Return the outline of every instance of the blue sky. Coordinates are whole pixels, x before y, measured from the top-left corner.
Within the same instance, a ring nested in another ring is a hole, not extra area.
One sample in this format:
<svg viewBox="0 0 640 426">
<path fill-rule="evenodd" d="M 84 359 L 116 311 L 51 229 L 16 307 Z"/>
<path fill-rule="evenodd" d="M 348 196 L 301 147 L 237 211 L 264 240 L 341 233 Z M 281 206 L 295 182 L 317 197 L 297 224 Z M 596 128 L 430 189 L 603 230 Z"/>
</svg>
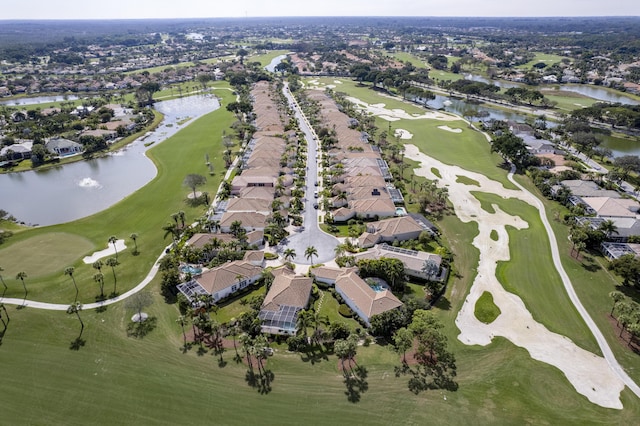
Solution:
<svg viewBox="0 0 640 426">
<path fill-rule="evenodd" d="M 213 0 L 112 0 L 105 2 L 85 0 L 31 0 L 26 3 L 1 8 L 0 19 L 129 19 L 152 18 L 295 16 L 640 16 L 640 2 L 636 0 L 487 0 L 317 0 L 313 1 L 297 0 L 237 0 L 231 1 Z"/>
</svg>

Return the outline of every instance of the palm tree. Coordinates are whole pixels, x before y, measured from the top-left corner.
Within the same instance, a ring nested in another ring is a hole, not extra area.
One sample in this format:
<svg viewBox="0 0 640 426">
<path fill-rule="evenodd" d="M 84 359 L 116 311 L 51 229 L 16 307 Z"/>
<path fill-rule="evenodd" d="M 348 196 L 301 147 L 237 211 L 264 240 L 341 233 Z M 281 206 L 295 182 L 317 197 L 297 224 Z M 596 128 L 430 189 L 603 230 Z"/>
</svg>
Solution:
<svg viewBox="0 0 640 426">
<path fill-rule="evenodd" d="M 118 263 L 117 259 L 113 258 L 108 258 L 105 262 L 106 265 L 111 267 L 114 279 L 114 286 L 113 295 L 116 295 L 116 288 L 117 280 L 115 272 L 115 268 L 118 264 Z"/>
<path fill-rule="evenodd" d="M 76 292 L 74 303 L 77 302 L 78 294 L 79 292 L 74 276 L 73 277 L 74 271 L 74 267 L 67 267 L 64 272 L 65 275 L 69 275 L 71 278 L 73 282 Z"/>
<path fill-rule="evenodd" d="M 8 287 L 4 281 L 4 280 L 1 274 L 0 275 L 0 280 L 2 283 L 4 287 L 4 290 L 3 295 L 5 294 L 8 289 Z M 0 272 L 4 271 L 4 270 L 0 265 Z"/>
<path fill-rule="evenodd" d="M 84 328 L 84 324 L 80 316 L 80 311 L 82 310 L 82 306 L 79 302 L 75 302 L 67 308 L 67 313 L 70 314 L 76 314 L 77 317 L 80 322 L 81 326 L 81 330 L 79 335 L 77 339 L 79 340 L 81 337 L 83 333 Z"/>
<path fill-rule="evenodd" d="M 178 322 L 181 326 L 183 334 L 183 350 L 186 351 L 187 347 L 187 341 L 185 329 L 186 319 L 185 315 L 181 315 L 177 318 L 176 322 Z"/>
<path fill-rule="evenodd" d="M 162 228 L 165 232 L 164 237 L 162 238 L 166 238 L 167 235 L 171 235 L 174 242 L 176 242 L 180 236 L 180 232 L 178 227 L 176 223 L 171 223 L 169 222 Z"/>
<path fill-rule="evenodd" d="M 290 261 L 293 259 L 295 259 L 296 255 L 295 249 L 291 248 L 288 248 L 284 250 L 283 255 L 285 259 L 285 260 Z"/>
<path fill-rule="evenodd" d="M 623 293 L 619 291 L 613 291 L 609 293 L 609 297 L 614 300 L 613 301 L 613 305 L 611 310 L 610 315 L 613 315 L 613 313 L 617 304 L 622 301 L 625 297 Z"/>
<path fill-rule="evenodd" d="M 93 268 L 97 270 L 101 273 L 101 269 L 104 264 L 103 263 L 101 260 L 96 260 L 92 265 Z"/>
<path fill-rule="evenodd" d="M 618 234 L 617 226 L 615 224 L 612 220 L 605 220 L 598 226 L 598 230 L 604 233 L 606 238 L 608 238 L 613 234 Z"/>
<path fill-rule="evenodd" d="M 313 246 L 308 246 L 305 251 L 305 256 L 307 260 L 310 260 L 311 264 L 312 266 L 313 264 L 313 258 L 314 256 L 318 257 L 318 253 L 317 249 Z"/>
<path fill-rule="evenodd" d="M 137 254 L 138 252 L 137 242 L 138 234 L 136 233 L 132 233 L 131 235 L 130 233 L 130 237 L 134 242 L 135 247 L 134 250 L 134 254 Z"/>
<path fill-rule="evenodd" d="M 104 294 L 103 290 L 104 288 L 104 275 L 100 272 L 99 272 L 93 275 L 93 277 L 94 281 L 97 282 L 100 288 L 100 300 L 104 300 Z"/>
<path fill-rule="evenodd" d="M 24 300 L 26 300 L 27 294 L 28 294 L 24 279 L 25 280 L 27 277 L 26 271 L 25 273 L 23 270 L 16 275 L 16 279 L 17 279 L 21 280 L 24 290 Z"/>
<path fill-rule="evenodd" d="M 251 359 L 251 353 L 253 349 L 253 340 L 250 335 L 246 333 L 242 333 L 239 337 L 242 349 L 246 355 L 247 363 L 250 369 L 253 370 L 253 365 Z"/>
<path fill-rule="evenodd" d="M 312 326 L 313 322 L 313 314 L 309 311 L 305 310 L 301 310 L 298 314 L 296 325 L 299 333 L 302 333 L 306 344 L 308 335 L 307 331 L 308 327 Z"/>
<path fill-rule="evenodd" d="M 266 289 L 267 293 L 268 292 L 274 280 L 274 276 L 270 268 L 266 269 L 261 270 L 261 280 L 264 282 Z"/>
<path fill-rule="evenodd" d="M 116 246 L 117 238 L 114 236 L 110 236 L 108 240 L 108 242 L 112 244 L 114 248 L 115 254 L 115 258 L 117 262 L 118 256 L 117 248 Z"/>
<path fill-rule="evenodd" d="M 185 226 L 185 213 L 184 211 L 180 211 L 177 213 L 181 223 L 181 227 L 184 228 Z"/>
</svg>

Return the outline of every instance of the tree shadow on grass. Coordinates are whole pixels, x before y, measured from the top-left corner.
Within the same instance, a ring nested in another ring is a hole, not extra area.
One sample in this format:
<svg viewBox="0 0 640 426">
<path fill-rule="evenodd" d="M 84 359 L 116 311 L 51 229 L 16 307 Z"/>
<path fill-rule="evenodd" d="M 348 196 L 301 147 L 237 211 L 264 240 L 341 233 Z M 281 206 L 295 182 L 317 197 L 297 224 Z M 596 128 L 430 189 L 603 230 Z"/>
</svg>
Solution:
<svg viewBox="0 0 640 426">
<path fill-rule="evenodd" d="M 262 395 L 270 393 L 272 389 L 271 383 L 274 381 L 275 377 L 274 373 L 268 369 L 262 369 L 260 373 L 256 374 L 252 369 L 248 369 L 245 376 L 245 380 L 249 386 L 256 389 Z"/>
<path fill-rule="evenodd" d="M 449 300 L 443 295 L 444 296 L 440 296 L 434 306 L 438 308 L 443 310 L 447 310 L 447 311 L 451 309 L 451 304 Z"/>
<path fill-rule="evenodd" d="M 148 317 L 145 321 L 137 322 L 132 322 L 128 324 L 127 329 L 127 336 L 142 339 L 148 334 L 156 328 L 157 324 L 157 317 Z"/>
<path fill-rule="evenodd" d="M 446 366 L 437 363 L 429 365 L 421 365 L 409 366 L 406 362 L 400 366 L 395 368 L 395 374 L 397 378 L 403 375 L 409 375 L 408 388 L 412 393 L 417 395 L 421 392 L 432 389 L 444 389 L 450 391 L 456 391 L 459 385 L 453 379 L 456 373 L 447 369 Z"/>
<path fill-rule="evenodd" d="M 78 351 L 81 347 L 84 347 L 86 342 L 84 338 L 83 340 L 79 335 L 77 338 L 73 340 L 70 344 L 69 349 L 72 350 Z"/>
<path fill-rule="evenodd" d="M 362 366 L 357 366 L 348 370 L 345 370 L 344 381 L 346 388 L 345 395 L 347 396 L 347 400 L 352 403 L 356 403 L 360 401 L 362 393 L 366 392 L 368 389 L 368 383 L 366 380 L 368 373 L 366 368 Z"/>
<path fill-rule="evenodd" d="M 333 355 L 333 347 L 329 346 L 314 344 L 306 346 L 304 351 L 300 352 L 301 356 L 301 360 L 304 362 L 309 362 L 313 365 L 319 362 L 324 361 L 328 361 L 329 355 Z"/>
</svg>

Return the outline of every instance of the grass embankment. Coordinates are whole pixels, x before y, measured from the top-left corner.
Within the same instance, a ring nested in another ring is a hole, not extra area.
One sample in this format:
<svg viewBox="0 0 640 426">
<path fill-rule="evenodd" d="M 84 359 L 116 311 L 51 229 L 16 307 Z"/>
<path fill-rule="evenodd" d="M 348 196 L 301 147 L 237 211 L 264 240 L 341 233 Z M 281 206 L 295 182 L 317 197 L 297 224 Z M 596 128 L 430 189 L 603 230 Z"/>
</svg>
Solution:
<svg viewBox="0 0 640 426">
<path fill-rule="evenodd" d="M 18 272 L 25 271 L 28 276 L 26 282 L 30 299 L 49 302 L 63 303 L 72 301 L 75 293 L 70 277 L 63 275 L 67 266 L 75 266 L 74 277 L 80 288 L 80 300 L 84 303 L 93 302 L 99 288 L 92 278 L 97 271 L 82 262 L 82 258 L 106 247 L 108 238 L 112 235 L 125 240 L 128 248 L 118 254 L 119 265 L 115 268 L 119 293 L 134 287 L 147 273 L 161 251 L 170 241 L 163 239 L 162 227 L 171 220 L 171 214 L 184 210 L 188 224 L 204 212 L 204 206 L 190 207 L 185 200 L 190 190 L 182 185 L 185 176 L 191 172 L 207 176 L 207 183 L 198 189 L 214 195 L 225 171 L 220 147 L 222 134 L 236 118 L 223 106 L 234 99 L 230 90 L 219 90 L 222 108 L 199 119 L 171 138 L 148 151 L 149 156 L 158 168 L 158 174 L 152 182 L 107 210 L 74 222 L 26 230 L 11 237 L 0 251 L 5 280 L 8 286 L 7 297 L 23 297 L 22 283 L 14 278 Z M 69 244 L 59 238 L 54 242 L 59 250 L 51 250 L 37 242 L 57 234 L 90 241 L 90 245 Z M 30 246 L 31 250 L 28 256 L 22 256 L 12 247 L 20 243 Z M 113 280 L 111 268 L 103 268 L 106 289 L 110 289 Z M 215 176 L 209 176 L 207 167 L 204 163 L 205 153 L 209 153 L 215 172 Z M 128 236 L 133 233 L 138 234 L 137 242 L 140 253 L 137 257 L 132 255 L 134 245 Z M 219 87 L 227 87 L 226 83 L 219 83 Z"/>
</svg>

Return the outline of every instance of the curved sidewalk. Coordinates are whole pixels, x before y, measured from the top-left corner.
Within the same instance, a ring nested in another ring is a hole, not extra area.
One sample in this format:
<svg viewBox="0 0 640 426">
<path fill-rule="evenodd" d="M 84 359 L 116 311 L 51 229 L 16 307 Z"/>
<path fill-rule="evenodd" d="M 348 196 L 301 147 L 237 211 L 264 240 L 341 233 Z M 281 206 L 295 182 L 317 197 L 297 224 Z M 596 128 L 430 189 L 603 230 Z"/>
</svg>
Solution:
<svg viewBox="0 0 640 426">
<path fill-rule="evenodd" d="M 508 175 L 508 179 L 521 190 L 535 200 L 537 208 L 546 231 L 549 238 L 551 251 L 554 265 L 561 278 L 567 293 L 574 306 L 581 316 L 593 334 L 606 360 L 610 367 L 633 393 L 640 399 L 640 388 L 623 369 L 616 359 L 604 336 L 580 301 L 568 276 L 561 262 L 557 240 L 546 215 L 546 211 L 543 202 L 512 178 L 516 167 L 512 165 L 511 170 Z"/>
<path fill-rule="evenodd" d="M 119 302 L 144 289 L 153 279 L 156 275 L 159 269 L 159 262 L 164 257 L 167 246 L 162 251 L 161 255 L 158 257 L 147 275 L 138 285 L 126 292 L 113 298 L 99 302 L 84 304 L 82 305 L 83 310 L 94 309 L 113 304 Z M 34 301 L 29 299 L 9 298 L 0 298 L 0 303 L 4 303 L 9 304 L 47 310 L 65 311 L 69 308 L 70 304 L 58 304 Z"/>
</svg>

